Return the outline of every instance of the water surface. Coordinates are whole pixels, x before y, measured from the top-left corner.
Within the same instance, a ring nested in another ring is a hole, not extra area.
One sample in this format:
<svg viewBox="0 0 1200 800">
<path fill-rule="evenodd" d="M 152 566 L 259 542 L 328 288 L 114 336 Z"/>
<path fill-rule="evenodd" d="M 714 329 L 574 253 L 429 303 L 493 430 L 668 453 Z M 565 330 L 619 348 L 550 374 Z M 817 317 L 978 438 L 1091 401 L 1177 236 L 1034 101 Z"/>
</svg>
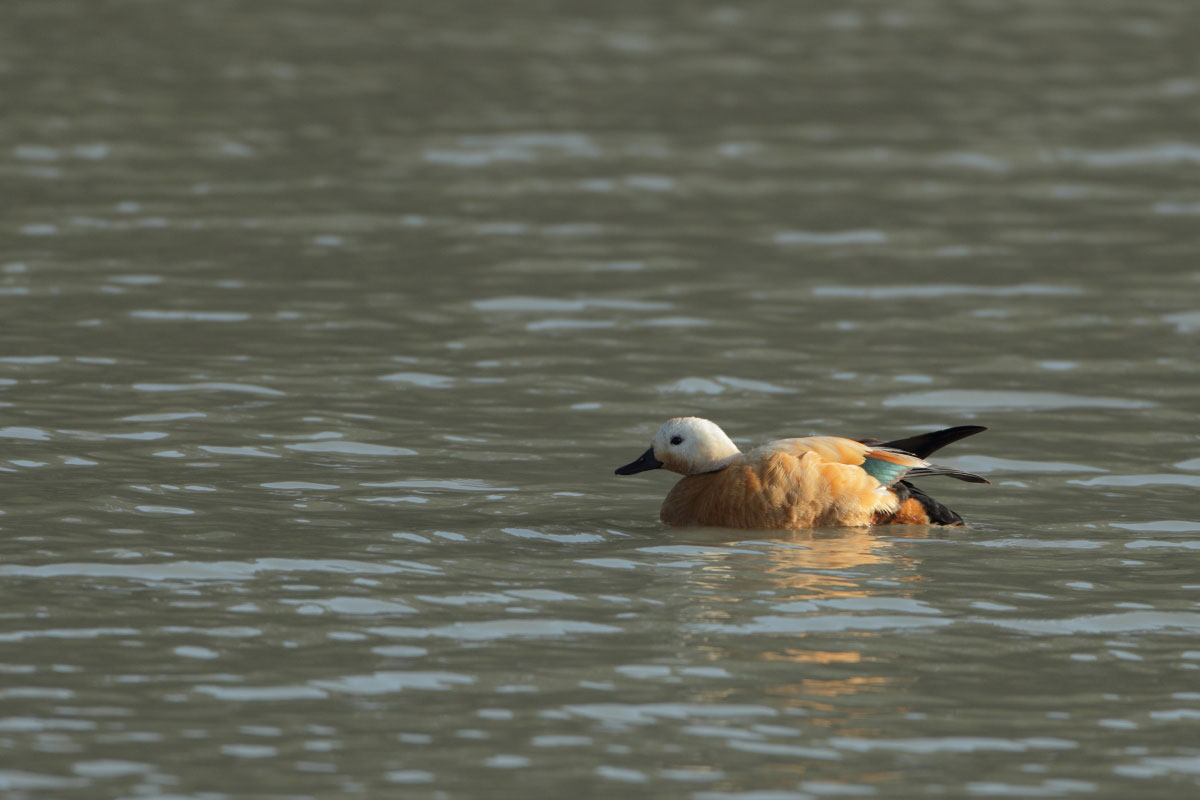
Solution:
<svg viewBox="0 0 1200 800">
<path fill-rule="evenodd" d="M 829 797 L 1182 797 L 1200 783 L 1200 528 L 1196 385 L 1200 303 L 1196 17 L 1184 3 L 809 5 L 772 2 L 651 8 L 631 4 L 123 3 L 19 0 L 0 33 L 0 79 L 9 102 L 0 142 L 5 218 L 0 266 L 0 580 L 0 792 L 15 797 L 630 797 L 767 800 Z M 711 416 L 741 445 L 809 432 L 893 438 L 958 423 L 992 428 L 946 452 L 946 462 L 989 475 L 991 487 L 930 480 L 922 485 L 973 523 L 970 530 L 665 531 L 655 520 L 670 475 L 614 476 L 668 415 Z"/>
</svg>

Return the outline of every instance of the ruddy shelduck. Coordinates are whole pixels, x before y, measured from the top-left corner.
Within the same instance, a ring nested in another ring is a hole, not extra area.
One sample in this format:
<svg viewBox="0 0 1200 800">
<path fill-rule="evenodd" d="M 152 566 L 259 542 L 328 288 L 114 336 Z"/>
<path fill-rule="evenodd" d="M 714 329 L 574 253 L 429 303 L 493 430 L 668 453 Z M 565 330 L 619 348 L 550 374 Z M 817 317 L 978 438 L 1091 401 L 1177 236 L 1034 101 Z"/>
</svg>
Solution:
<svg viewBox="0 0 1200 800">
<path fill-rule="evenodd" d="M 621 476 L 661 468 L 685 475 L 668 493 L 659 516 L 666 525 L 775 529 L 891 524 L 964 525 L 960 516 L 909 483 L 908 478 L 942 474 L 969 482 L 988 483 L 982 476 L 930 463 L 925 458 L 945 445 L 987 429 L 981 426 L 960 426 L 892 441 L 821 436 L 775 440 L 743 454 L 718 425 L 698 417 L 671 418 L 656 432 L 651 447 L 636 460 L 615 470 Z"/>
</svg>

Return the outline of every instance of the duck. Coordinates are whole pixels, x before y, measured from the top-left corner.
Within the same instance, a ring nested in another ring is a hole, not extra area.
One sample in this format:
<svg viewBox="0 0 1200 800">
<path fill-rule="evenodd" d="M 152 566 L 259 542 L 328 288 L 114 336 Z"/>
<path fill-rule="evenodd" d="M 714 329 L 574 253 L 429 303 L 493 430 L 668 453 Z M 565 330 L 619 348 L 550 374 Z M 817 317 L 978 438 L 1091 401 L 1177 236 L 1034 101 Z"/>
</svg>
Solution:
<svg viewBox="0 0 1200 800">
<path fill-rule="evenodd" d="M 800 529 L 820 527 L 853 527 L 890 524 L 966 526 L 961 516 L 908 482 L 913 478 L 941 475 L 972 483 L 990 483 L 980 475 L 928 462 L 927 457 L 944 446 L 988 429 L 982 426 L 958 426 L 891 441 L 825 436 L 777 439 L 743 453 L 716 423 L 699 417 L 675 417 L 657 430 L 649 449 L 632 462 L 616 469 L 615 474 L 625 476 L 662 468 L 685 476 L 668 492 L 660 511 L 660 520 L 669 527 L 697 526 L 752 529 Z"/>
</svg>

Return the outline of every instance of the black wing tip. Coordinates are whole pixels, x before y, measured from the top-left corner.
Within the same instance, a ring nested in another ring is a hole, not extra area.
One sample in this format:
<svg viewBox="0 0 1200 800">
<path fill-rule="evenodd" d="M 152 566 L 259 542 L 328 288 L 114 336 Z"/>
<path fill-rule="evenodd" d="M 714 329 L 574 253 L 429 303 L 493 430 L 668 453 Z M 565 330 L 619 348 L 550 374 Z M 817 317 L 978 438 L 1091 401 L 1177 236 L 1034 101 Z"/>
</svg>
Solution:
<svg viewBox="0 0 1200 800">
<path fill-rule="evenodd" d="M 974 435 L 989 430 L 989 426 L 971 425 L 967 425 L 963 426 L 956 426 L 945 430 L 948 431 L 964 431 L 966 435 Z"/>
<path fill-rule="evenodd" d="M 988 430 L 986 426 L 969 425 L 948 428 L 882 443 L 884 447 L 889 447 L 907 452 L 922 458 L 927 458 L 935 452 L 949 445 L 962 439 Z"/>
<path fill-rule="evenodd" d="M 924 434 L 922 436 L 935 437 L 940 440 L 946 440 L 948 444 L 983 432 L 989 430 L 989 426 L 971 425 L 963 425 L 961 426 L 954 426 Z M 920 437 L 909 437 L 914 439 Z"/>
</svg>

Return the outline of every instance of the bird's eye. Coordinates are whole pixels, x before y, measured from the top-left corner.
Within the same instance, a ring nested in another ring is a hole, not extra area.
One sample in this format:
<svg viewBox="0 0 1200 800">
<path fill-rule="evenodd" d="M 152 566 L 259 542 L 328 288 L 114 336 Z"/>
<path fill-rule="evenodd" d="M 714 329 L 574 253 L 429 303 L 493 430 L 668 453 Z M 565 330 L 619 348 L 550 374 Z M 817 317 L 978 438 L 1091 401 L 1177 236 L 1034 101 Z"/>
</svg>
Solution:
<svg viewBox="0 0 1200 800">
<path fill-rule="evenodd" d="M 670 444 L 674 445 L 678 445 L 682 443 L 683 439 L 681 436 L 676 435 L 671 438 Z"/>
</svg>

